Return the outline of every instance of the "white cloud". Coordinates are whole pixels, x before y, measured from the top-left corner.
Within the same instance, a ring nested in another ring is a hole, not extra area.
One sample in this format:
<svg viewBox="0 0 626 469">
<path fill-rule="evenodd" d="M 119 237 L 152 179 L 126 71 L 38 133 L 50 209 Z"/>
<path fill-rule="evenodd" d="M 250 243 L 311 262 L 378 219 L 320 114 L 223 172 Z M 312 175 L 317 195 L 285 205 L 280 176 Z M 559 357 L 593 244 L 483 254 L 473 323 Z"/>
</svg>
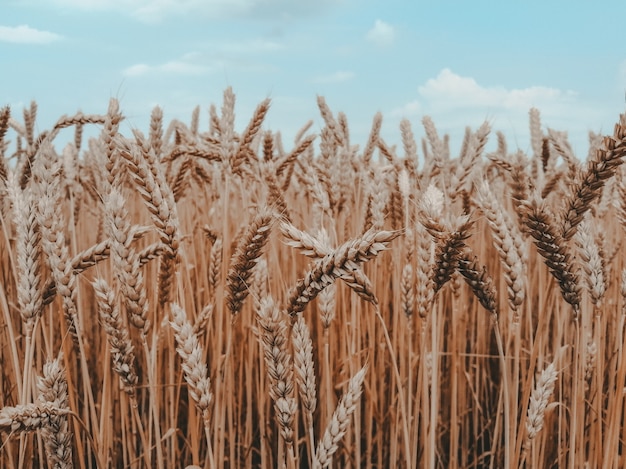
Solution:
<svg viewBox="0 0 626 469">
<path fill-rule="evenodd" d="M 367 32 L 366 36 L 367 40 L 380 47 L 390 46 L 394 42 L 395 36 L 395 30 L 393 26 L 381 20 L 377 19 L 373 27 Z"/>
<path fill-rule="evenodd" d="M 594 127 L 600 118 L 598 109 L 585 101 L 574 92 L 546 86 L 530 86 L 523 88 L 514 88 L 502 86 L 486 86 L 478 82 L 472 77 L 459 75 L 446 68 L 440 71 L 436 77 L 427 80 L 417 88 L 417 96 L 389 113 L 395 127 L 403 117 L 415 119 L 417 123 L 426 114 L 433 118 L 441 135 L 447 133 L 451 136 L 453 152 L 462 142 L 464 128 L 468 125 L 475 129 L 487 119 L 494 130 L 503 130 L 512 148 L 527 149 L 530 139 L 529 132 L 528 113 L 531 107 L 536 107 L 541 112 L 542 128 L 567 129 L 577 155 L 584 156 L 587 150 L 587 134 L 589 129 L 599 130 Z M 491 137 L 489 145 L 495 145 L 495 138 Z"/>
<path fill-rule="evenodd" d="M 5 42 L 29 44 L 47 44 L 62 39 L 62 36 L 51 32 L 38 30 L 30 27 L 27 24 L 14 27 L 4 26 L 0 26 L 0 42 Z"/>
<path fill-rule="evenodd" d="M 318 77 L 313 78 L 312 82 L 318 84 L 323 84 L 342 83 L 350 80 L 354 78 L 355 74 L 349 71 L 338 71 L 331 74 L 316 76 Z"/>
<path fill-rule="evenodd" d="M 58 6 L 86 11 L 114 11 L 132 16 L 142 21 L 149 22 L 158 22 L 172 15 L 180 16 L 193 14 L 213 18 L 251 17 L 258 18 L 288 19 L 294 16 L 309 15 L 332 5 L 341 3 L 346 0 L 319 0 L 315 3 L 308 0 L 47 0 L 45 4 L 51 3 Z M 38 1 L 44 5 L 43 0 Z"/>
<path fill-rule="evenodd" d="M 419 115 L 422 112 L 423 108 L 419 100 L 413 100 L 398 108 L 391 111 L 391 116 L 396 117 L 410 117 Z"/>
<path fill-rule="evenodd" d="M 441 109 L 477 107 L 486 108 L 496 108 L 526 110 L 534 106 L 538 107 L 545 104 L 572 99 L 574 93 L 570 91 L 564 92 L 558 89 L 540 86 L 536 86 L 520 89 L 508 89 L 501 86 L 485 87 L 478 84 L 474 78 L 457 75 L 447 68 L 442 70 L 436 78 L 429 79 L 426 83 L 418 88 L 419 95 L 433 107 Z"/>
<path fill-rule="evenodd" d="M 181 60 L 174 60 L 155 65 L 150 65 L 142 63 L 135 64 L 123 70 L 123 75 L 131 77 L 145 75 L 151 73 L 167 73 L 179 75 L 201 75 L 209 73 L 213 70 L 210 66 L 188 62 L 188 60 L 195 57 L 196 53 L 185 54 Z"/>
</svg>

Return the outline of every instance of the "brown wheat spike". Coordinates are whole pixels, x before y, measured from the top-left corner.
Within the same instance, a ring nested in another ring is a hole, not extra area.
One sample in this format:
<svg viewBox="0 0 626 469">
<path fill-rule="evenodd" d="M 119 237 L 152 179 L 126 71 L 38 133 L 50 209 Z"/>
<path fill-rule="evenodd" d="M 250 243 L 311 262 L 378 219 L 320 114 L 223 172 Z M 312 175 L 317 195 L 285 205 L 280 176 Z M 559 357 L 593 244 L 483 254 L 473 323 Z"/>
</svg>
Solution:
<svg viewBox="0 0 626 469">
<path fill-rule="evenodd" d="M 481 210 L 485 215 L 491 229 L 494 245 L 499 255 L 507 286 L 509 306 L 514 313 L 514 322 L 518 320 L 517 310 L 523 302 L 525 297 L 524 282 L 524 262 L 519 248 L 522 244 L 520 233 L 492 192 L 487 182 L 483 182 L 477 192 L 477 199 Z"/>
<path fill-rule="evenodd" d="M 15 173 L 11 172 L 7 181 L 8 193 L 13 205 L 13 213 L 16 229 L 17 265 L 18 282 L 17 290 L 21 316 L 25 326 L 25 336 L 31 336 L 36 318 L 41 314 L 43 306 L 42 290 L 40 289 L 41 277 L 40 255 L 41 251 L 41 237 L 37 219 L 36 204 L 30 191 L 24 192 L 20 189 Z"/>
<path fill-rule="evenodd" d="M 470 177 L 473 171 L 477 166 L 476 162 L 478 161 L 486 144 L 491 128 L 486 120 L 477 131 L 470 136 L 465 157 L 461 160 L 461 165 L 457 167 L 457 173 L 454 175 L 459 179 L 452 193 L 455 194 L 463 190 L 467 190 Z"/>
<path fill-rule="evenodd" d="M 233 158 L 230 164 L 234 174 L 240 174 L 241 170 L 241 165 L 248 160 L 251 152 L 250 146 L 259 131 L 270 106 L 270 100 L 268 97 L 258 105 L 248 125 L 241 136 L 238 146 L 233 155 Z"/>
<path fill-rule="evenodd" d="M 281 189 L 275 175 L 274 171 L 269 163 L 266 163 L 262 168 L 262 174 L 268 189 L 267 204 L 280 214 L 280 216 L 288 220 L 290 219 L 289 211 L 285 199 L 285 194 Z"/>
<path fill-rule="evenodd" d="M 325 468 L 331 465 L 333 455 L 338 449 L 338 445 L 345 434 L 349 423 L 350 417 L 357 408 L 362 391 L 362 386 L 367 369 L 366 365 L 349 380 L 348 388 L 340 400 L 326 429 L 322 438 L 318 444 L 315 456 L 313 468 Z"/>
<path fill-rule="evenodd" d="M 37 102 L 33 100 L 30 104 L 30 108 L 25 107 L 23 111 L 24 121 L 25 136 L 28 146 L 31 147 L 34 145 L 34 130 L 36 118 L 38 107 Z"/>
<path fill-rule="evenodd" d="M 189 187 L 189 181 L 187 177 L 193 165 L 193 159 L 187 156 L 179 165 L 174 178 L 170 182 L 171 187 L 175 202 L 177 202 L 184 197 L 186 191 Z"/>
<path fill-rule="evenodd" d="M 119 377 L 122 389 L 130 395 L 134 395 L 138 380 L 136 369 L 135 356 L 133 350 L 133 346 L 129 336 L 129 332 L 120 315 L 115 299 L 115 295 L 104 279 L 96 279 L 93 283 L 94 291 L 96 295 L 98 310 L 111 349 L 113 364 L 113 370 Z"/>
<path fill-rule="evenodd" d="M 523 226 L 524 212 L 524 204 L 531 198 L 532 185 L 526 169 L 527 165 L 526 159 L 523 153 L 519 151 L 516 154 L 515 159 L 511 165 L 510 179 L 509 179 L 511 190 L 511 199 L 519 220 L 521 226 Z"/>
<path fill-rule="evenodd" d="M 542 152 L 542 146 L 543 134 L 541 128 L 541 124 L 540 113 L 537 108 L 532 108 L 529 110 L 530 132 L 531 140 L 531 144 L 533 152 L 533 158 L 537 158 L 541 156 Z"/>
<path fill-rule="evenodd" d="M 177 351 L 182 361 L 182 367 L 186 381 L 189 387 L 189 392 L 196 406 L 201 413 L 206 426 L 209 419 L 209 407 L 213 398 L 210 388 L 210 380 L 206 363 L 204 360 L 204 353 L 192 326 L 188 320 L 185 311 L 177 304 L 173 303 L 171 308 L 172 318 L 170 324 L 175 333 L 177 345 Z"/>
<path fill-rule="evenodd" d="M 544 370 L 543 370 L 536 383 L 536 385 L 531 395 L 527 413 L 526 428 L 527 434 L 524 443 L 525 450 L 527 450 L 532 442 L 536 437 L 543 427 L 545 414 L 550 397 L 553 393 L 558 374 L 554 363 L 552 363 Z"/>
<path fill-rule="evenodd" d="M 308 413 L 308 418 L 311 419 L 316 409 L 317 402 L 316 391 L 316 385 L 313 355 L 313 348 L 311 339 L 309 329 L 302 315 L 298 315 L 292 329 L 292 340 L 294 351 L 294 367 L 296 374 L 296 380 L 302 405 Z"/>
<path fill-rule="evenodd" d="M 78 321 L 76 278 L 72 267 L 68 248 L 65 241 L 65 228 L 61 211 L 59 184 L 59 178 L 60 166 L 58 160 L 53 162 L 51 154 L 53 150 L 47 144 L 43 148 L 34 170 L 35 179 L 37 183 L 36 194 L 38 198 L 38 223 L 41 228 L 42 240 L 42 247 L 47 257 L 57 292 L 62 296 L 63 310 L 69 331 L 75 345 L 78 345 L 79 338 Z"/>
<path fill-rule="evenodd" d="M 319 315 L 324 329 L 328 329 L 330 326 L 336 314 L 336 285 L 331 284 L 320 292 L 318 298 L 318 303 Z"/>
<path fill-rule="evenodd" d="M 542 168 L 544 173 L 548 170 L 550 162 L 552 161 L 550 158 L 551 155 L 550 150 L 550 142 L 549 138 L 544 137 L 542 140 L 542 149 L 541 154 Z"/>
<path fill-rule="evenodd" d="M 525 223 L 530 235 L 534 238 L 539 254 L 543 257 L 544 261 L 559 284 L 563 298 L 573 307 L 575 317 L 578 316 L 580 301 L 580 291 L 578 275 L 574 272 L 568 246 L 560 235 L 554 223 L 552 217 L 543 206 L 534 199 L 526 205 Z"/>
<path fill-rule="evenodd" d="M 146 150 L 141 150 L 136 146 L 131 146 L 130 151 L 126 149 L 121 150 L 120 154 L 126 161 L 131 174 L 135 180 L 137 189 L 143 197 L 146 206 L 151 214 L 161 241 L 166 248 L 159 267 L 159 305 L 163 306 L 168 303 L 172 287 L 174 270 L 178 259 L 178 250 L 180 241 L 179 222 L 173 195 L 171 189 L 167 184 L 159 166 L 159 162 L 154 160 L 154 153 Z"/>
<path fill-rule="evenodd" d="M 117 100 L 113 98 L 110 101 L 104 124 L 102 135 L 102 139 L 105 147 L 105 161 L 104 165 L 106 169 L 106 175 L 109 185 L 113 185 L 119 171 L 119 161 L 116 154 L 117 147 L 115 141 L 118 133 L 119 125 L 123 117 L 122 116 L 119 111 L 119 105 Z"/>
<path fill-rule="evenodd" d="M 205 305 L 196 318 L 193 327 L 193 332 L 199 337 L 206 332 L 207 327 L 209 322 L 212 318 L 215 307 L 215 303 L 210 303 Z"/>
<path fill-rule="evenodd" d="M 286 244 L 298 250 L 305 256 L 316 259 L 321 259 L 332 252 L 332 248 L 324 243 L 322 240 L 306 232 L 300 230 L 290 223 L 284 221 L 280 223 L 280 229 L 286 240 Z"/>
<path fill-rule="evenodd" d="M 410 121 L 407 119 L 402 119 L 400 123 L 400 128 L 404 151 L 404 156 L 406 160 L 417 160 L 418 155 L 417 152 L 417 147 L 414 135 L 412 130 Z"/>
<path fill-rule="evenodd" d="M 69 409 L 60 408 L 53 402 L 39 402 L 13 406 L 7 406 L 0 409 L 0 430 L 13 433 L 32 432 L 51 425 L 53 420 L 57 418 L 66 416 L 70 413 Z"/>
<path fill-rule="evenodd" d="M 327 243 L 322 240 L 311 235 L 298 229 L 287 222 L 282 222 L 280 226 L 284 236 L 288 239 L 287 244 L 299 250 L 306 256 L 316 259 L 323 259 L 324 257 L 332 254 L 333 250 Z M 343 281 L 356 293 L 363 299 L 373 304 L 377 304 L 377 300 L 373 292 L 371 284 L 368 278 L 360 267 L 353 270 L 342 272 L 338 277 Z"/>
<path fill-rule="evenodd" d="M 563 178 L 563 171 L 556 171 L 551 174 L 551 176 L 545 183 L 542 189 L 541 194 L 541 198 L 544 199 L 548 197 L 548 195 L 554 191 Z"/>
<path fill-rule="evenodd" d="M 445 200 L 443 192 L 437 188 L 434 184 L 430 184 L 422 194 L 418 207 L 419 207 L 420 221 L 421 225 L 436 239 L 442 236 L 449 230 L 443 218 L 443 212 Z"/>
<path fill-rule="evenodd" d="M 214 137 L 221 135 L 220 120 L 218 116 L 215 104 L 212 103 L 209 108 L 209 136 Z"/>
<path fill-rule="evenodd" d="M 263 161 L 266 162 L 272 161 L 274 158 L 274 148 L 273 135 L 271 131 L 268 130 L 263 133 Z"/>
<path fill-rule="evenodd" d="M 108 258 L 110 254 L 110 240 L 107 239 L 79 253 L 72 258 L 71 263 L 75 276 L 81 273 L 85 270 Z M 52 280 L 46 285 L 43 295 L 43 304 L 48 305 L 53 301 L 56 294 L 56 286 Z M 144 257 L 150 258 L 150 252 L 160 256 L 160 250 L 153 245 L 147 247 L 145 252 L 140 253 L 140 263 L 145 264 Z M 142 238 L 149 230 L 147 228 L 135 226 L 131 231 L 132 236 L 135 241 Z M 159 243 L 160 249 L 165 248 Z"/>
<path fill-rule="evenodd" d="M 580 223 L 574 238 L 580 258 L 580 263 L 584 277 L 586 286 L 593 304 L 598 306 L 603 297 L 606 290 L 605 277 L 605 264 L 601 256 L 599 247 L 593 234 L 591 220 L 587 218 Z"/>
<path fill-rule="evenodd" d="M 293 422 L 296 410 L 296 401 L 293 397 L 294 384 L 291 357 L 287 349 L 288 344 L 287 325 L 271 297 L 262 299 L 257 310 L 257 320 L 261 332 L 260 337 L 264 350 L 264 358 L 270 383 L 270 396 L 273 401 L 282 436 L 288 445 L 293 445 Z"/>
<path fill-rule="evenodd" d="M 450 279 L 452 275 L 457 268 L 462 251 L 465 246 L 465 241 L 471 234 L 466 230 L 452 232 L 445 235 L 437 241 L 436 245 L 433 270 L 431 278 L 434 285 L 434 293 L 436 294 Z"/>
<path fill-rule="evenodd" d="M 209 275 L 208 279 L 211 290 L 214 293 L 219 285 L 220 281 L 220 274 L 222 266 L 223 255 L 223 251 L 222 242 L 221 238 L 216 238 L 211 247 L 210 256 Z"/>
<path fill-rule="evenodd" d="M 152 111 L 151 115 L 150 126 L 150 139 L 149 143 L 152 150 L 153 150 L 156 157 L 158 158 L 162 157 L 163 136 L 163 111 L 159 106 L 155 106 Z"/>
<path fill-rule="evenodd" d="M 198 134 L 199 122 L 200 106 L 196 106 L 193 110 L 190 125 L 190 132 L 195 136 Z"/>
<path fill-rule="evenodd" d="M 381 127 L 382 123 L 382 114 L 378 111 L 373 118 L 372 127 L 370 132 L 369 137 L 364 149 L 362 157 L 363 161 L 367 164 L 365 165 L 368 166 L 371 160 L 374 151 L 377 146 Z"/>
<path fill-rule="evenodd" d="M 459 256 L 458 263 L 458 270 L 474 294 L 481 304 L 493 317 L 497 318 L 498 314 L 497 304 L 497 293 L 492 279 L 488 274 L 485 266 L 480 266 L 478 259 L 469 248 L 464 248 Z"/>
<path fill-rule="evenodd" d="M 131 232 L 131 226 L 125 206 L 125 200 L 117 190 L 113 189 L 105 202 L 106 224 L 106 231 L 111 241 L 111 255 L 115 273 L 119 280 L 130 321 L 134 326 L 146 332 L 149 326 L 147 319 L 148 307 L 146 294 L 138 256 L 132 245 L 133 238 Z"/>
<path fill-rule="evenodd" d="M 157 181 L 152 170 L 160 174 L 160 169 L 150 167 L 143 152 L 133 144 L 130 149 L 124 148 L 120 150 L 120 154 L 126 161 L 129 169 L 136 183 L 137 190 L 141 195 L 156 227 L 162 242 L 170 249 L 170 255 L 175 256 L 179 245 L 178 221 L 174 212 L 175 208 L 168 199 L 171 194 L 168 186 L 162 181 Z M 164 188 L 167 193 L 162 192 Z"/>
<path fill-rule="evenodd" d="M 348 241 L 323 258 L 317 261 L 303 279 L 299 280 L 296 287 L 290 296 L 288 303 L 288 313 L 292 316 L 303 311 L 308 303 L 314 299 L 322 290 L 332 284 L 336 278 L 342 277 L 346 271 L 356 270 L 360 263 L 367 261 L 377 256 L 379 252 L 385 250 L 388 243 L 399 236 L 399 232 L 369 230 L 359 238 Z"/>
<path fill-rule="evenodd" d="M 592 202 L 599 197 L 606 180 L 614 175 L 618 166 L 623 163 L 623 158 L 626 153 L 626 115 L 621 115 L 621 122 L 616 124 L 613 136 L 603 138 L 603 147 L 597 150 L 594 158 L 588 162 L 586 170 L 579 181 L 571 187 L 565 201 L 561 224 L 561 235 L 564 240 L 570 240 L 576 232 L 576 228 L 582 220 L 585 214 L 591 207 Z"/>
<path fill-rule="evenodd" d="M 10 111 L 10 106 L 5 106 L 0 109 L 0 180 L 6 180 L 7 176 L 7 168 L 5 158 L 6 142 L 4 140 L 9 127 Z"/>
<path fill-rule="evenodd" d="M 217 162 L 221 161 L 219 151 L 210 147 L 206 147 L 197 143 L 182 143 L 175 146 L 166 157 L 163 158 L 162 162 L 167 162 L 172 161 L 184 156 L 199 158 L 208 162 Z"/>
<path fill-rule="evenodd" d="M 316 137 L 315 135 L 309 135 L 302 140 L 286 157 L 282 159 L 278 165 L 276 172 L 277 178 L 282 178 L 282 189 L 284 193 L 287 190 L 291 181 L 291 177 L 293 173 L 295 162 L 299 156 L 305 152 L 312 144 Z"/>
<path fill-rule="evenodd" d="M 245 235 L 240 238 L 236 249 L 231 259 L 227 280 L 227 287 L 226 302 L 231 313 L 235 315 L 239 313 L 245 300 L 249 293 L 249 280 L 253 273 L 253 269 L 262 253 L 263 248 L 268 241 L 272 223 L 274 219 L 273 215 L 266 211 L 262 211 L 257 214 L 247 227 Z"/>
<path fill-rule="evenodd" d="M 320 113 L 325 123 L 331 134 L 334 139 L 334 143 L 339 146 L 343 145 L 343 136 L 337 122 L 333 116 L 332 112 L 326 102 L 325 98 L 322 96 L 317 96 L 317 101 Z"/>
<path fill-rule="evenodd" d="M 408 318 L 412 317 L 414 309 L 415 298 L 414 289 L 414 274 L 412 265 L 407 263 L 403 268 L 401 282 L 401 294 L 402 308 L 405 315 Z"/>
<path fill-rule="evenodd" d="M 572 168 L 576 167 L 579 163 L 577 159 L 574 155 L 572 148 L 567 139 L 567 134 L 564 132 L 560 132 L 549 128 L 548 131 L 548 136 L 550 143 L 552 147 L 563 159 L 567 163 L 568 167 Z"/>
<path fill-rule="evenodd" d="M 427 317 L 430 306 L 434 297 L 434 282 L 430 274 L 434 267 L 434 250 L 435 244 L 433 238 L 427 233 L 425 228 L 420 223 L 416 227 L 416 234 L 418 239 L 417 256 L 418 259 L 416 277 L 416 301 L 418 314 L 422 318 Z"/>
<path fill-rule="evenodd" d="M 45 447 L 48 461 L 53 467 L 61 469 L 73 467 L 72 454 L 72 434 L 70 430 L 67 415 L 59 414 L 50 417 L 48 424 L 42 427 L 42 435 L 45 442 Z M 60 364 L 60 358 L 48 362 L 44 365 L 42 377 L 38 377 L 37 386 L 39 393 L 39 399 L 41 403 L 50 403 L 59 408 L 69 412 L 68 386 L 65 371 Z"/>
<path fill-rule="evenodd" d="M 223 164 L 230 170 L 230 166 L 235 148 L 235 132 L 234 128 L 235 112 L 235 95 L 230 86 L 224 92 L 222 110 L 222 116 L 219 120 L 220 150 L 220 157 Z"/>
<path fill-rule="evenodd" d="M 378 150 L 379 148 L 380 153 L 388 162 L 392 164 L 396 163 L 396 158 L 393 152 L 382 138 L 383 137 L 379 137 L 377 144 Z"/>
</svg>

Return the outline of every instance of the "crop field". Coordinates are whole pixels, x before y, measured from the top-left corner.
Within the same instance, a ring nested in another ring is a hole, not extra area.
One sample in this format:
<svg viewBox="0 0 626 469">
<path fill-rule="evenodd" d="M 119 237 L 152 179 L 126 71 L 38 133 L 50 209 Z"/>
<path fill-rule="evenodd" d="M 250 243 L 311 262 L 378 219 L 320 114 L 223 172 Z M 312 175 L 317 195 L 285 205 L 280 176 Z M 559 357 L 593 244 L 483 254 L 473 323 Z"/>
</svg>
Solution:
<svg viewBox="0 0 626 469">
<path fill-rule="evenodd" d="M 229 87 L 218 105 L 210 105 L 207 125 L 200 126 L 200 107 L 185 121 L 164 122 L 162 109 L 154 108 L 147 133 L 120 131 L 124 114 L 115 98 L 101 115 L 62 116 L 53 127 L 38 134 L 36 102 L 18 116 L 6 106 L 0 112 L 0 467 L 155 468 L 621 468 L 626 467 L 626 246 L 622 245 L 626 223 L 626 115 L 618 116 L 612 135 L 589 135 L 589 154 L 575 156 L 564 132 L 543 126 L 538 109 L 528 111 L 531 139 L 528 153 L 508 146 L 505 136 L 485 124 L 467 131 L 458 155 L 427 115 L 421 122 L 401 121 L 398 146 L 388 144 L 380 133 L 382 116 L 376 113 L 367 142 L 352 142 L 347 117 L 317 97 L 323 127 L 306 123 L 291 142 L 263 124 L 271 101 L 261 101 L 245 128 L 235 128 L 236 97 Z M 74 141 L 59 149 L 54 140 L 60 132 L 74 132 Z M 82 138 L 85 127 L 98 129 L 98 138 Z M 497 142 L 492 152 L 485 149 L 489 138 Z"/>
</svg>

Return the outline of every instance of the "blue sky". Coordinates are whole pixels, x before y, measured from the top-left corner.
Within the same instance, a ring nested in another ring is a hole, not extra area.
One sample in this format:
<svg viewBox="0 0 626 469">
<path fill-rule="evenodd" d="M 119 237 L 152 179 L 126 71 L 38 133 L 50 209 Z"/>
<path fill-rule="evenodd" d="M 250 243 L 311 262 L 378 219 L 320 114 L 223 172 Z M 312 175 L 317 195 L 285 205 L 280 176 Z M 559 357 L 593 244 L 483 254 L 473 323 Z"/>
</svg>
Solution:
<svg viewBox="0 0 626 469">
<path fill-rule="evenodd" d="M 288 149 L 296 131 L 311 118 L 316 132 L 322 125 L 315 98 L 322 94 L 333 111 L 347 113 L 353 143 L 364 145 L 375 112 L 383 112 L 382 137 L 392 144 L 400 141 L 399 123 L 403 116 L 411 120 L 416 137 L 423 137 L 422 116 L 431 115 L 440 133 L 450 133 L 453 156 L 457 152 L 466 125 L 475 129 L 486 119 L 507 136 L 509 148 L 529 151 L 528 112 L 532 105 L 540 109 L 543 127 L 567 131 L 578 157 L 586 157 L 588 131 L 610 133 L 620 112 L 626 110 L 626 47 L 623 21 L 626 16 L 626 1 L 527 1 L 291 0 L 4 0 L 0 1 L 0 66 L 2 70 L 0 105 L 10 104 L 16 118 L 33 98 L 39 105 L 38 130 L 48 129 L 61 114 L 105 113 L 110 96 L 118 97 L 128 125 L 146 130 L 153 105 L 162 106 L 166 120 L 177 118 L 188 122 L 195 105 L 201 105 L 201 128 L 207 128 L 209 104 L 221 105 L 223 90 L 230 85 L 236 94 L 237 128 L 242 131 L 258 102 L 269 96 L 272 101 L 265 128 L 282 131 Z"/>
</svg>

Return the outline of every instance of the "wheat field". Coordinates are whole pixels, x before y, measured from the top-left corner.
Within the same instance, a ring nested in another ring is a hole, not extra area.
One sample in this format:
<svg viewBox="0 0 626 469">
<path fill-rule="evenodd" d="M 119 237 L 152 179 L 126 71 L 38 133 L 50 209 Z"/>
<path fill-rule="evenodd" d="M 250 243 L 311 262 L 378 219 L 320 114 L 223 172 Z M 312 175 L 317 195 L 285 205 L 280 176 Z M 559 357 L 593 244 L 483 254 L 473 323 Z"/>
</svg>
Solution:
<svg viewBox="0 0 626 469">
<path fill-rule="evenodd" d="M 8 107 L 0 108 L 0 385 L 0 467 L 313 468 L 626 468 L 626 352 L 623 345 L 626 314 L 626 269 L 623 236 L 626 225 L 626 174 L 620 166 L 626 154 L 626 115 L 619 116 L 612 136 L 590 135 L 589 155 L 576 158 L 564 132 L 543 127 L 538 109 L 529 110 L 531 152 L 510 149 L 503 134 L 492 135 L 488 121 L 475 130 L 467 128 L 459 155 L 451 155 L 448 136 L 440 137 L 431 118 L 424 116 L 419 129 L 406 119 L 400 124 L 401 147 L 389 146 L 380 134 L 382 115 L 375 115 L 367 142 L 351 142 L 347 117 L 317 98 L 324 125 L 317 133 L 309 121 L 290 143 L 262 125 L 271 101 L 261 101 L 245 129 L 235 129 L 235 94 L 227 88 L 220 108 L 210 105 L 208 125 L 200 129 L 200 109 L 196 107 L 189 122 L 164 122 L 161 108 L 153 110 L 148 134 L 122 135 L 119 126 L 124 117 L 115 98 L 103 115 L 62 116 L 52 128 L 36 135 L 36 102 L 17 117 Z M 74 141 L 57 153 L 55 138 L 66 127 L 74 130 Z M 83 141 L 84 126 L 100 129 L 99 137 Z M 484 150 L 489 138 L 498 139 L 495 152 Z"/>
</svg>

